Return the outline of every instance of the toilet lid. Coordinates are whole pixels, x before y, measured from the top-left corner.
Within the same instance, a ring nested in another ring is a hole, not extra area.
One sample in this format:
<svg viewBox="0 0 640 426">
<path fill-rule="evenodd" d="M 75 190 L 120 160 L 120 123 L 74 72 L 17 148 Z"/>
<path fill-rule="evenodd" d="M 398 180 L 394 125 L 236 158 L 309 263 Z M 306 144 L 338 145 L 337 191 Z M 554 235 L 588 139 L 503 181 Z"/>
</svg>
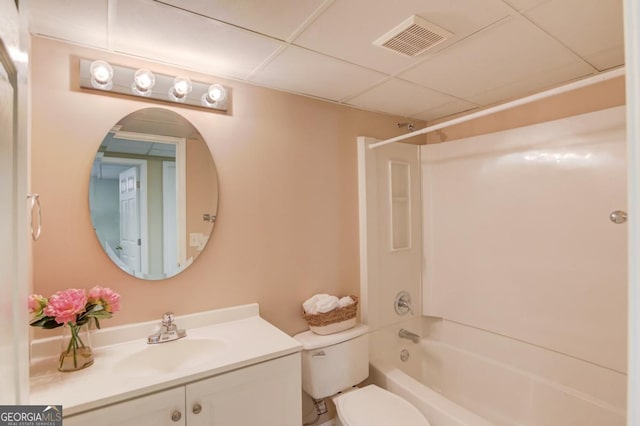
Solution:
<svg viewBox="0 0 640 426">
<path fill-rule="evenodd" d="M 414 426 L 429 426 L 429 423 L 416 407 L 400 397 L 375 385 L 369 385 L 355 391 L 348 392 L 334 399 L 339 417 L 345 426 L 387 426 L 391 425 Z"/>
</svg>

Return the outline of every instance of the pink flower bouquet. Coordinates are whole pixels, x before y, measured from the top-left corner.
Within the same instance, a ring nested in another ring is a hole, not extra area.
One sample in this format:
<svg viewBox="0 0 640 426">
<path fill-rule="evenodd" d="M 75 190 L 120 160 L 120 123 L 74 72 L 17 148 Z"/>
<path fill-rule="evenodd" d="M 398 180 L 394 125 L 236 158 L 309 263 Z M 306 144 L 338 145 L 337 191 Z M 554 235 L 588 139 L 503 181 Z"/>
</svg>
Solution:
<svg viewBox="0 0 640 426">
<path fill-rule="evenodd" d="M 33 316 L 30 325 L 47 329 L 57 328 L 65 324 L 80 326 L 89 323 L 93 319 L 97 328 L 100 328 L 99 319 L 106 319 L 111 318 L 112 314 L 120 310 L 120 295 L 109 288 L 95 286 L 87 292 L 83 289 L 77 289 L 73 288 L 57 292 L 48 299 L 38 294 L 30 295 L 28 302 L 29 311 Z"/>
<path fill-rule="evenodd" d="M 68 341 L 63 338 L 63 349 L 59 359 L 58 370 L 63 371 L 73 371 L 93 365 L 93 355 L 90 343 L 81 338 L 81 326 L 86 325 L 90 326 L 92 318 L 96 327 L 100 328 L 99 319 L 111 318 L 112 314 L 120 310 L 120 295 L 108 288 L 96 286 L 87 292 L 83 289 L 77 289 L 73 288 L 57 292 L 48 299 L 38 294 L 30 295 L 28 301 L 29 312 L 33 315 L 30 325 L 49 329 L 56 328 L 67 324 L 70 334 Z"/>
</svg>

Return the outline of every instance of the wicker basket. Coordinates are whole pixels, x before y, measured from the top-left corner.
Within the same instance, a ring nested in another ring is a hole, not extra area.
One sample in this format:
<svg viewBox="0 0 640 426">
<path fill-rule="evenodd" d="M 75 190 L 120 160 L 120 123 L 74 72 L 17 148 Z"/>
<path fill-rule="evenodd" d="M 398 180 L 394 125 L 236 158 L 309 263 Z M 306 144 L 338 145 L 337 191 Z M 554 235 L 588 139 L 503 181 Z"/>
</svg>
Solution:
<svg viewBox="0 0 640 426">
<path fill-rule="evenodd" d="M 307 314 L 303 309 L 303 315 L 308 324 L 311 331 L 317 334 L 325 335 L 339 332 L 355 326 L 358 303 L 358 297 L 353 295 L 349 296 L 354 300 L 353 304 L 324 313 L 318 314 Z"/>
</svg>

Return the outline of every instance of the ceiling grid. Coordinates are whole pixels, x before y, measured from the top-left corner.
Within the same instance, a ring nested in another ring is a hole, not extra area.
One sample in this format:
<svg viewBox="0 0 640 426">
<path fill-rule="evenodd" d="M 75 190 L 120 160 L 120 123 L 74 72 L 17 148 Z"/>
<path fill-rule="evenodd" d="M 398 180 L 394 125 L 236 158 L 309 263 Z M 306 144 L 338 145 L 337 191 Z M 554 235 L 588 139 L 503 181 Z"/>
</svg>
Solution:
<svg viewBox="0 0 640 426">
<path fill-rule="evenodd" d="M 115 51 L 149 60 L 364 109 L 429 121 L 520 97 L 624 65 L 622 0 L 397 0 L 393 2 L 382 0 L 242 0 L 126 0 L 30 0 L 31 33 L 109 51 Z M 377 39 L 414 15 L 447 31 L 452 36 L 412 58 L 374 45 Z"/>
</svg>

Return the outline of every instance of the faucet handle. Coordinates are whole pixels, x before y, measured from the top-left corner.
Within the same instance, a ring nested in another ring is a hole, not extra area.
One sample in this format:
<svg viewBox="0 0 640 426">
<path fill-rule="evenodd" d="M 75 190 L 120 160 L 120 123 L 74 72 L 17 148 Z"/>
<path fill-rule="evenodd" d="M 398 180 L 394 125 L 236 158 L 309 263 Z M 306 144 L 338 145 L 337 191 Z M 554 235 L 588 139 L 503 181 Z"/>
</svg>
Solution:
<svg viewBox="0 0 640 426">
<path fill-rule="evenodd" d="M 398 303 L 398 307 L 401 308 L 405 308 L 410 312 L 408 313 L 413 314 L 413 312 L 411 306 L 409 302 L 405 300 L 400 300 Z"/>
<path fill-rule="evenodd" d="M 409 293 L 405 291 L 402 291 L 397 294 L 394 303 L 395 312 L 399 315 L 404 315 L 409 313 L 413 316 L 413 311 L 411 307 L 411 297 Z"/>
<path fill-rule="evenodd" d="M 167 313 L 163 314 L 162 321 L 162 325 L 166 327 L 168 327 L 174 324 L 174 314 L 171 312 L 165 312 Z"/>
<path fill-rule="evenodd" d="M 148 336 L 147 343 L 151 344 L 162 343 L 171 341 L 186 337 L 186 331 L 183 329 L 178 329 L 174 321 L 175 318 L 173 312 L 166 312 L 162 318 L 161 325 L 160 329 L 155 331 L 152 335 Z"/>
</svg>

